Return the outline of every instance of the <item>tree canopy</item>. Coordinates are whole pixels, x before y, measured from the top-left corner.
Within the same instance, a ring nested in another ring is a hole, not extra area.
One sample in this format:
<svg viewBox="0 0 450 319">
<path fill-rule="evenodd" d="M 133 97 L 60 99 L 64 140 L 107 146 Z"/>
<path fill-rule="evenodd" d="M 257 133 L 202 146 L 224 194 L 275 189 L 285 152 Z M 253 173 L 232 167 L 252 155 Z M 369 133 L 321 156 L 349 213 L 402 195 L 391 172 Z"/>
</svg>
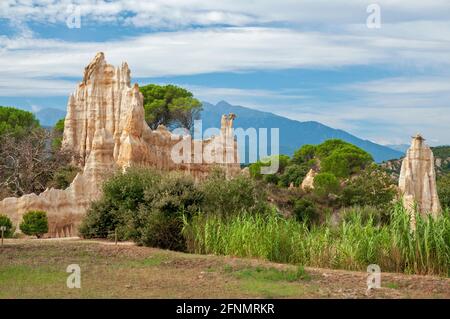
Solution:
<svg viewBox="0 0 450 319">
<path fill-rule="evenodd" d="M 16 137 L 22 136 L 28 133 L 32 129 L 40 126 L 39 122 L 33 113 L 11 107 L 0 106 L 0 136 L 10 134 Z"/>
<path fill-rule="evenodd" d="M 199 119 L 202 108 L 201 102 L 194 98 L 192 93 L 185 89 L 174 85 L 166 85 L 162 86 L 154 84 L 143 86 L 139 88 L 144 97 L 145 120 L 152 129 L 156 129 L 159 125 L 183 127 L 189 130 L 193 127 L 194 120 Z"/>
</svg>

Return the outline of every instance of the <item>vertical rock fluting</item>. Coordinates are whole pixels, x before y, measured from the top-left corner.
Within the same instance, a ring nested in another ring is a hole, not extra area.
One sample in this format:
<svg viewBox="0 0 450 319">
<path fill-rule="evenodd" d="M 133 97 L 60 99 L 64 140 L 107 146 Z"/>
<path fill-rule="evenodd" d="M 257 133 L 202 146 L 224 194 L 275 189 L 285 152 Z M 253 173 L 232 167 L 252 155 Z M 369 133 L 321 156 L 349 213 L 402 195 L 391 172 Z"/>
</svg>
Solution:
<svg viewBox="0 0 450 319">
<path fill-rule="evenodd" d="M 98 53 L 93 60 L 85 69 L 83 79 L 74 93 L 69 96 L 62 147 L 72 150 L 76 155 L 76 160 L 82 168 L 82 172 L 77 175 L 71 185 L 65 190 L 50 189 L 38 195 L 31 194 L 16 198 L 7 198 L 0 202 L 0 213 L 8 215 L 17 227 L 24 213 L 30 210 L 43 210 L 47 212 L 49 220 L 49 237 L 76 235 L 78 227 L 91 202 L 99 198 L 103 181 L 117 170 L 123 170 L 131 166 L 144 166 L 164 170 L 180 170 L 192 175 L 197 179 L 205 178 L 215 166 L 221 166 L 229 177 L 240 173 L 240 165 L 237 153 L 237 144 L 233 134 L 232 123 L 234 115 L 227 116 L 221 135 L 205 140 L 193 140 L 191 136 L 181 136 L 173 134 L 162 125 L 153 131 L 145 122 L 143 102 L 143 97 L 137 84 L 130 86 L 130 70 L 125 62 L 118 69 L 106 63 L 104 53 Z M 184 151 L 189 150 L 182 162 L 173 159 L 173 148 L 183 141 Z M 213 156 L 205 161 L 204 150 L 210 150 Z"/>
<path fill-rule="evenodd" d="M 417 134 L 413 139 L 410 147 L 407 152 L 402 164 L 399 180 L 399 187 L 403 197 L 403 203 L 406 209 L 412 212 L 416 204 L 421 214 L 431 214 L 436 217 L 440 212 L 441 208 L 437 192 L 436 183 L 436 177 L 434 165 L 434 156 L 429 146 L 425 144 L 424 139 L 421 135 Z"/>
</svg>

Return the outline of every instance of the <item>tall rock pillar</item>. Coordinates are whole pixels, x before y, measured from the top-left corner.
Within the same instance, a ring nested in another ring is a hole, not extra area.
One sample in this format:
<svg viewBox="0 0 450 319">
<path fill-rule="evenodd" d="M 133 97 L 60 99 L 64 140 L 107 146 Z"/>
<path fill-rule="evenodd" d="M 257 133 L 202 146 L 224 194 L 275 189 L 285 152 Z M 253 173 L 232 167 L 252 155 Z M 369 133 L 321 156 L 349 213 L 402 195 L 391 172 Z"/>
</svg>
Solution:
<svg viewBox="0 0 450 319">
<path fill-rule="evenodd" d="M 436 187 L 436 177 L 434 165 L 434 156 L 429 146 L 425 144 L 424 139 L 419 133 L 413 139 L 410 147 L 407 151 L 405 158 L 403 159 L 399 181 L 399 187 L 402 194 L 404 207 L 411 212 L 416 204 L 419 210 L 422 214 L 431 214 L 436 217 L 440 212 L 441 208 Z"/>
</svg>

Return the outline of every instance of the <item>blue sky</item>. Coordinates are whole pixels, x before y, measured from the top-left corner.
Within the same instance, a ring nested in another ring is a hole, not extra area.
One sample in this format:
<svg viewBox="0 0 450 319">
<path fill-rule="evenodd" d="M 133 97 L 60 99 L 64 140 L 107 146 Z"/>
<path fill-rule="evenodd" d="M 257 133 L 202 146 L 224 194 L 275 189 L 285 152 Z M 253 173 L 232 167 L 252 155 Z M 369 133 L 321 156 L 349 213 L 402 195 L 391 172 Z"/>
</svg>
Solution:
<svg viewBox="0 0 450 319">
<path fill-rule="evenodd" d="M 104 51 L 109 63 L 117 65 L 126 60 L 132 71 L 133 80 L 139 84 L 156 83 L 175 83 L 190 89 L 199 99 L 214 103 L 222 100 L 300 120 L 315 120 L 382 144 L 408 143 L 411 135 L 421 131 L 431 145 L 450 144 L 450 3 L 446 0 L 379 0 L 381 29 L 367 28 L 367 6 L 373 2 L 360 0 L 330 1 L 317 0 L 255 1 L 235 1 L 167 0 L 141 1 L 123 0 L 111 1 L 89 0 L 1 0 L 0 8 L 0 105 L 11 105 L 34 110 L 50 107 L 65 109 L 68 95 L 74 90 L 82 75 L 84 68 L 98 51 Z M 79 13 L 81 28 L 68 28 L 66 21 Z"/>
</svg>

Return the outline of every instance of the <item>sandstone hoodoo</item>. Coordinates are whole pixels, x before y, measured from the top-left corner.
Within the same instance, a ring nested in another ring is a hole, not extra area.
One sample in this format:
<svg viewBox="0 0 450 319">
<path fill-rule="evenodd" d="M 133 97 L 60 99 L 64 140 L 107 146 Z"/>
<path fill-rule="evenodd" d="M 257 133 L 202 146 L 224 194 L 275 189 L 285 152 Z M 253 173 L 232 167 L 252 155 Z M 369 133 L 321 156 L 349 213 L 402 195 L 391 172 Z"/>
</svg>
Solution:
<svg viewBox="0 0 450 319">
<path fill-rule="evenodd" d="M 411 144 L 402 163 L 399 181 L 399 187 L 403 197 L 403 203 L 406 209 L 413 211 L 415 204 L 422 214 L 431 214 L 436 217 L 441 210 L 436 187 L 436 177 L 434 165 L 434 156 L 429 146 L 424 141 L 426 140 L 418 133 L 412 140 Z"/>
<path fill-rule="evenodd" d="M 66 190 L 49 189 L 38 195 L 32 194 L 17 198 L 7 198 L 0 202 L 0 211 L 7 214 L 17 226 L 21 221 L 23 214 L 29 210 L 42 210 L 47 212 L 49 221 L 49 236 L 68 236 L 76 234 L 78 226 L 91 202 L 99 198 L 103 181 L 115 171 L 138 165 L 165 170 L 181 170 L 199 179 L 205 178 L 216 166 L 221 167 L 230 177 L 240 173 L 240 167 L 236 141 L 232 130 L 233 114 L 222 118 L 221 135 L 203 140 L 195 140 L 189 135 L 177 135 L 169 132 L 163 125 L 152 131 L 144 119 L 143 97 L 137 84 L 131 85 L 130 70 L 126 62 L 117 68 L 107 63 L 103 53 L 98 53 L 93 60 L 85 69 L 83 79 L 73 94 L 69 98 L 62 146 L 75 152 L 77 161 L 82 170 Z"/>
</svg>

